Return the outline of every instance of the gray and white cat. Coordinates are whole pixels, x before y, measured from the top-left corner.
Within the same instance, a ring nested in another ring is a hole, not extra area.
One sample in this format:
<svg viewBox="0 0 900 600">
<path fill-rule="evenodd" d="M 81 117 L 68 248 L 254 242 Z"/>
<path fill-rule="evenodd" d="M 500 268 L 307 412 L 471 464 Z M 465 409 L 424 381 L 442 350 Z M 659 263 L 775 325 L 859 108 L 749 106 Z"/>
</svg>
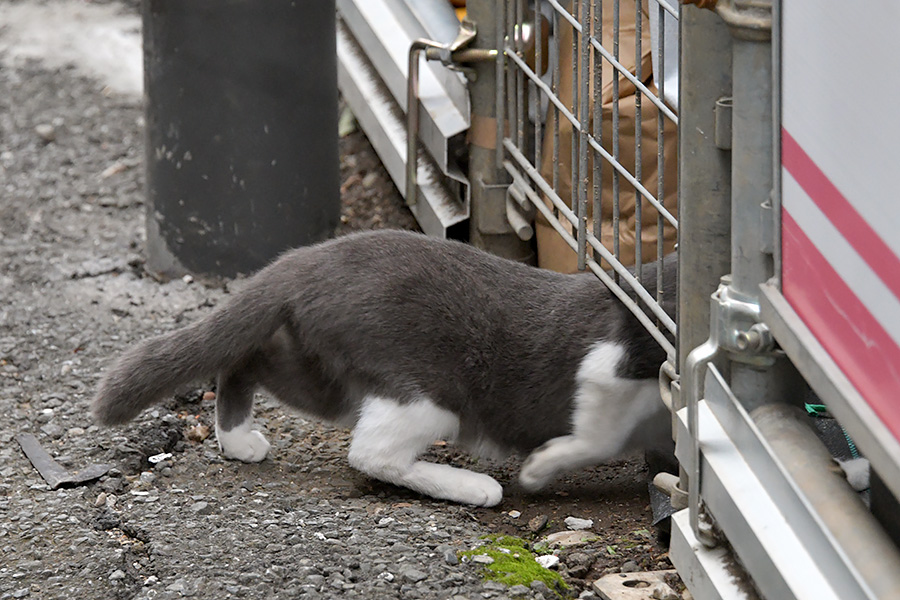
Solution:
<svg viewBox="0 0 900 600">
<path fill-rule="evenodd" d="M 601 463 L 624 452 L 669 440 L 669 419 L 658 394 L 657 373 L 665 354 L 631 314 L 592 274 L 562 275 L 501 259 L 458 242 L 435 240 L 416 233 L 385 231 L 356 234 L 288 252 L 258 273 L 223 306 L 190 326 L 144 342 L 125 353 L 106 374 L 91 408 L 98 421 L 106 425 L 122 424 L 189 381 L 218 373 L 216 435 L 224 455 L 247 462 L 263 461 L 271 447 L 263 435 L 251 427 L 254 390 L 261 386 L 280 401 L 307 414 L 353 428 L 348 462 L 365 474 L 435 498 L 490 507 L 502 501 L 502 486 L 493 478 L 469 470 L 417 460 L 436 439 L 452 439 L 476 451 L 530 453 L 519 475 L 522 486 L 536 491 L 562 472 Z M 674 299 L 675 261 L 670 257 L 664 264 L 667 298 Z M 655 294 L 655 267 L 644 268 L 647 285 Z"/>
</svg>

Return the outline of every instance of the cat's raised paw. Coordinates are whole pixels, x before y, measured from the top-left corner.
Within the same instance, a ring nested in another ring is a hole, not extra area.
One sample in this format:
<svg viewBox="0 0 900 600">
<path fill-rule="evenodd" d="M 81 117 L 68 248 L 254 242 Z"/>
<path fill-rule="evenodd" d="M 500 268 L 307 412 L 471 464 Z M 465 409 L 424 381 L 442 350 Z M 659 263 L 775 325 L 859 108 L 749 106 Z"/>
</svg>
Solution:
<svg viewBox="0 0 900 600">
<path fill-rule="evenodd" d="M 523 466 L 519 476 L 519 482 L 527 491 L 534 492 L 539 490 L 546 486 L 555 476 L 557 471 L 547 468 L 546 462 L 539 459 L 532 455 Z"/>
<path fill-rule="evenodd" d="M 221 450 L 226 457 L 249 463 L 259 462 L 265 459 L 270 448 L 270 444 L 259 431 L 249 429 L 249 427 L 240 427 L 227 431 L 217 430 L 217 437 Z"/>
<path fill-rule="evenodd" d="M 536 450 L 527 458 L 523 464 L 519 477 L 520 484 L 527 490 L 533 492 L 543 488 L 557 476 L 562 466 L 562 460 L 565 456 L 566 450 L 572 443 L 574 439 L 571 435 L 552 439 Z"/>
</svg>

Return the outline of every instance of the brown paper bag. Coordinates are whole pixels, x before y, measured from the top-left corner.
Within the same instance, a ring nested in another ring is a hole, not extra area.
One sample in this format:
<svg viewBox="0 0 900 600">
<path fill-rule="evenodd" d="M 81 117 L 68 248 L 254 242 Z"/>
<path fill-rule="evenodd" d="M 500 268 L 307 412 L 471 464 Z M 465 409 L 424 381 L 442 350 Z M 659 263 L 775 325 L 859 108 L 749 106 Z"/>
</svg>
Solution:
<svg viewBox="0 0 900 600">
<path fill-rule="evenodd" d="M 664 189 L 661 195 L 658 190 L 657 131 L 659 110 L 645 96 L 641 101 L 642 125 L 641 129 L 642 183 L 673 215 L 677 215 L 677 126 L 664 118 Z M 635 143 L 636 87 L 603 59 L 600 100 L 602 104 L 602 146 L 612 155 L 613 76 L 617 76 L 619 83 L 619 162 L 633 175 L 635 168 Z M 577 271 L 577 256 L 543 217 L 539 214 L 535 224 L 539 266 L 561 272 Z M 621 261 L 628 266 L 635 262 L 635 219 L 636 189 L 619 175 L 619 237 Z M 578 108 L 573 109 L 573 82 L 582 80 L 579 65 L 571 66 L 571 51 L 574 29 L 560 18 L 560 47 L 562 51 L 559 89 L 560 99 L 578 117 Z M 635 74 L 635 68 L 635 0 L 620 0 L 619 62 Z M 559 132 L 559 195 L 567 204 L 572 201 L 571 164 L 578 156 L 572 156 L 573 125 L 562 116 Z M 606 248 L 613 250 L 613 166 L 598 156 L 602 163 L 601 200 L 601 241 Z M 657 252 L 657 210 L 644 198 L 642 204 L 642 262 L 655 260 Z M 641 64 L 644 84 L 655 94 L 656 88 L 652 83 L 651 47 L 649 18 L 646 5 L 642 6 Z M 545 180 L 553 182 L 553 129 L 556 125 L 555 110 L 551 104 L 544 134 L 540 171 Z M 602 41 L 605 48 L 613 48 L 613 0 L 602 0 Z M 593 183 L 593 158 L 596 152 L 590 149 L 587 178 L 588 227 L 592 227 Z M 676 230 L 666 221 L 663 232 L 665 254 L 673 251 L 677 236 Z M 580 3 L 575 1 L 572 14 L 580 15 Z M 596 99 L 591 70 L 590 96 Z M 599 55 L 592 49 L 591 69 Z M 561 220 L 570 233 L 573 229 L 563 216 Z"/>
</svg>

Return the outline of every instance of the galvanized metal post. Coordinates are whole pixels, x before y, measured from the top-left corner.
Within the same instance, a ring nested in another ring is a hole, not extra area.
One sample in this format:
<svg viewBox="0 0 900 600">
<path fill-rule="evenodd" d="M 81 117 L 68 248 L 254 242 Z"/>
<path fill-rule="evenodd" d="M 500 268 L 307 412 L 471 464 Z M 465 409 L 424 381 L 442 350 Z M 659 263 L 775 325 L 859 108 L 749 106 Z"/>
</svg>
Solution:
<svg viewBox="0 0 900 600">
<path fill-rule="evenodd" d="M 772 352 L 773 342 L 766 326 L 760 322 L 759 311 L 760 286 L 773 276 L 773 214 L 771 207 L 774 179 L 772 4 L 766 0 L 720 0 L 715 9 L 732 34 L 732 99 L 716 104 L 719 120 L 714 122 L 713 133 L 720 147 L 731 147 L 731 234 L 730 271 L 712 297 L 709 340 L 692 350 L 682 366 L 692 450 L 688 476 L 692 528 L 697 536 L 709 544 L 713 540 L 701 530 L 699 515 L 700 486 L 699 481 L 698 402 L 703 396 L 701 383 L 707 363 L 725 361 L 731 389 L 748 411 L 770 402 L 799 400 L 802 381 L 789 361 Z M 687 284 L 685 272 L 681 271 L 682 283 Z"/>
<path fill-rule="evenodd" d="M 716 110 L 717 101 L 731 95 L 731 36 L 723 21 L 712 12 L 683 4 L 680 14 L 680 33 L 681 57 L 679 75 L 679 160 L 678 199 L 679 244 L 678 319 L 678 361 L 681 372 L 690 351 L 706 341 L 710 328 L 709 298 L 718 286 L 721 277 L 730 271 L 731 186 L 730 145 L 718 143 L 716 138 L 717 120 L 726 120 L 728 115 Z M 676 410 L 684 405 L 676 403 Z"/>
<path fill-rule="evenodd" d="M 472 188 L 470 230 L 470 243 L 489 252 L 518 261 L 531 262 L 535 259 L 530 243 L 520 239 L 508 222 L 506 206 L 509 178 L 498 157 L 496 144 L 498 127 L 501 135 L 506 132 L 506 120 L 498 116 L 496 101 L 499 87 L 504 85 L 503 77 L 497 78 L 497 63 L 486 61 L 472 64 L 474 76 L 469 81 L 472 131 L 469 147 L 469 177 Z M 503 45 L 503 8 L 505 3 L 491 0 L 468 0 L 466 16 L 477 25 L 477 35 L 469 47 L 475 49 L 501 49 Z M 501 51 L 497 61 L 505 61 Z"/>
<path fill-rule="evenodd" d="M 680 488 L 690 492 L 690 519 L 695 535 L 702 540 L 710 541 L 701 534 L 699 514 L 699 449 L 696 438 L 696 405 L 700 379 L 699 366 L 714 360 L 723 371 L 727 363 L 719 354 L 714 332 L 716 324 L 711 322 L 710 297 L 720 284 L 720 280 L 730 269 L 731 188 L 730 137 L 727 144 L 716 133 L 729 115 L 715 108 L 731 93 L 731 35 L 721 19 L 712 13 L 693 6 L 681 5 L 679 21 L 681 50 L 679 76 L 679 153 L 678 208 L 679 236 L 678 259 L 678 371 L 681 375 L 680 388 L 673 386 L 672 403 L 673 414 L 688 404 L 692 438 L 689 442 L 693 448 L 691 463 L 681 469 Z"/>
<path fill-rule="evenodd" d="M 338 221 L 340 207 L 337 138 L 337 85 L 334 2 L 295 3 L 283 1 L 264 2 L 171 2 L 144 0 L 143 11 L 146 96 L 147 218 L 148 270 L 164 277 L 189 273 L 218 277 L 255 271 L 285 249 L 329 238 Z"/>
<path fill-rule="evenodd" d="M 774 147 L 772 20 L 772 2 L 730 0 L 718 3 L 717 10 L 731 30 L 733 37 L 732 188 L 732 241 L 730 285 L 723 294 L 728 302 L 749 307 L 755 312 L 754 318 L 758 320 L 760 287 L 774 275 L 773 250 L 774 214 L 771 201 L 775 184 Z M 730 348 L 732 390 L 749 411 L 761 405 L 775 401 L 799 401 L 801 380 L 787 359 L 768 354 L 772 339 L 764 324 L 743 323 L 738 319 L 732 321 L 732 327 L 743 328 L 735 339 L 738 348 Z"/>
</svg>

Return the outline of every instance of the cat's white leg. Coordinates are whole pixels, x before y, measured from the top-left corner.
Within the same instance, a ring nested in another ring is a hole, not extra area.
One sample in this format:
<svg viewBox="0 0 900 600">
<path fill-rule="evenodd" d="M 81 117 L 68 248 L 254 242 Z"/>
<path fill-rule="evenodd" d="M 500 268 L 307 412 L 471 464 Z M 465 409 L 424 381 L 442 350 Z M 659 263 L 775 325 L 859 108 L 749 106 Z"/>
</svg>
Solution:
<svg viewBox="0 0 900 600">
<path fill-rule="evenodd" d="M 246 462 L 259 462 L 266 458 L 270 445 L 261 432 L 251 429 L 252 418 L 229 430 L 222 430 L 217 419 L 216 426 L 216 436 L 221 450 L 226 457 Z"/>
<path fill-rule="evenodd" d="M 502 486 L 491 477 L 463 469 L 417 460 L 418 456 L 435 440 L 456 437 L 459 427 L 459 420 L 454 414 L 425 399 L 404 403 L 376 397 L 369 397 L 364 401 L 359 418 L 354 429 L 349 454 L 350 465 L 374 478 L 402 486 L 435 498 L 479 506 L 494 506 L 502 500 Z"/>
<path fill-rule="evenodd" d="M 624 352 L 621 345 L 603 342 L 597 344 L 584 359 L 578 373 L 578 388 L 576 392 L 572 434 L 552 439 L 533 452 L 525 462 L 520 474 L 520 482 L 526 489 L 535 490 L 542 488 L 561 473 L 601 463 L 615 457 L 627 449 L 625 444 L 636 437 L 637 429 L 645 424 L 663 409 L 656 381 L 627 379 L 616 377 L 616 367 Z"/>
<path fill-rule="evenodd" d="M 216 405 L 216 436 L 220 449 L 226 457 L 246 462 L 259 462 L 266 458 L 271 445 L 260 432 L 252 429 L 252 418 L 253 396 L 256 385 L 256 380 L 252 365 L 247 365 L 243 368 L 220 374 L 218 379 Z"/>
</svg>

